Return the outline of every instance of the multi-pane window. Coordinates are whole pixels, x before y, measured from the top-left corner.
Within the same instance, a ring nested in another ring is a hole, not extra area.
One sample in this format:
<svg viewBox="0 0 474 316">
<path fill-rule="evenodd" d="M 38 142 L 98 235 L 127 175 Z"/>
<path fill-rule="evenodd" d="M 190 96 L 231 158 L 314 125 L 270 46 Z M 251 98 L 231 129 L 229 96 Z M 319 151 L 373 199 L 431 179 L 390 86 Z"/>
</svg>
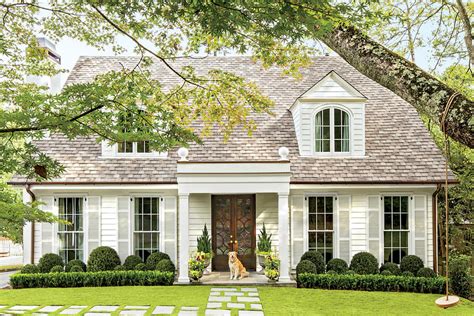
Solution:
<svg viewBox="0 0 474 316">
<path fill-rule="evenodd" d="M 384 262 L 391 262 L 399 264 L 402 258 L 408 254 L 409 219 L 409 207 L 408 196 L 384 196 Z"/>
<path fill-rule="evenodd" d="M 136 142 L 128 141 L 124 141 L 117 143 L 117 153 L 147 153 L 151 152 L 149 146 L 149 141 L 140 141 Z M 130 130 L 133 126 L 133 121 L 130 115 L 124 115 L 119 118 L 119 123 L 123 132 L 125 133 Z"/>
<path fill-rule="evenodd" d="M 159 197 L 136 197 L 134 200 L 134 253 L 145 261 L 152 252 L 160 251 L 159 243 L 160 245 L 160 233 L 159 224 L 160 220 L 159 215 Z"/>
<path fill-rule="evenodd" d="M 333 228 L 334 212 L 334 197 L 330 196 L 320 196 L 316 197 L 308 197 L 308 246 L 309 250 L 317 250 L 322 254 L 327 262 L 333 258 L 333 238 L 334 232 Z"/>
<path fill-rule="evenodd" d="M 83 247 L 84 243 L 84 214 L 83 207 L 84 209 L 83 197 L 73 197 L 69 198 L 58 198 L 58 215 L 59 219 L 69 222 L 70 224 L 58 223 L 59 251 L 60 256 L 67 262 L 74 259 L 83 260 L 84 251 Z"/>
<path fill-rule="evenodd" d="M 315 117 L 315 152 L 331 152 L 342 153 L 350 151 L 350 126 L 349 115 L 346 111 L 336 108 L 328 108 L 318 112 Z"/>
</svg>

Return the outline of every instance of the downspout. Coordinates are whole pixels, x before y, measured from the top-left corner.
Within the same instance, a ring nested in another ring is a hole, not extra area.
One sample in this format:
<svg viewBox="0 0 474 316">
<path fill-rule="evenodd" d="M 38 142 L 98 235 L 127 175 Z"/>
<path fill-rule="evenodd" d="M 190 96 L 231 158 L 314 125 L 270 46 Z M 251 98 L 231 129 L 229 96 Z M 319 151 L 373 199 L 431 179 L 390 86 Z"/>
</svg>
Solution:
<svg viewBox="0 0 474 316">
<path fill-rule="evenodd" d="M 35 240 L 35 222 L 33 221 L 31 221 L 31 264 L 34 264 L 34 252 L 35 246 L 34 248 Z M 31 186 L 30 184 L 26 184 L 25 187 L 25 189 L 30 196 L 31 196 L 31 200 L 32 202 L 36 201 L 36 197 L 34 193 L 31 190 Z"/>
<path fill-rule="evenodd" d="M 438 224 L 437 226 L 438 218 L 438 194 L 442 188 L 441 184 L 437 184 L 436 190 L 434 192 L 432 196 L 432 219 L 433 241 L 433 269 L 435 273 L 438 273 L 438 247 L 437 242 L 438 244 Z"/>
</svg>

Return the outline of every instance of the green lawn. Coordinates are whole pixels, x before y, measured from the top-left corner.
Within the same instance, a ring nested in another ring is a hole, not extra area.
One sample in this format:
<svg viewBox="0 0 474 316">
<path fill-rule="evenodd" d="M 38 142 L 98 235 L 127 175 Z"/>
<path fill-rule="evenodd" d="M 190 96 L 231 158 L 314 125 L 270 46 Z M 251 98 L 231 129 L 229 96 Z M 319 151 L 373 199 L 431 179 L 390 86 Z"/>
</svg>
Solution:
<svg viewBox="0 0 474 316">
<path fill-rule="evenodd" d="M 440 296 L 427 294 L 370 292 L 354 291 L 336 291 L 305 289 L 266 287 L 259 287 L 259 292 L 266 315 L 474 315 L 474 303 L 464 300 L 457 307 L 445 310 L 440 309 L 434 305 L 434 300 Z M 0 290 L 0 305 L 7 305 L 19 304 L 24 305 L 106 305 L 154 305 L 197 306 L 204 312 L 211 286 L 173 286 L 171 287 L 123 287 L 48 289 Z M 175 315 L 179 309 L 175 308 Z"/>
</svg>

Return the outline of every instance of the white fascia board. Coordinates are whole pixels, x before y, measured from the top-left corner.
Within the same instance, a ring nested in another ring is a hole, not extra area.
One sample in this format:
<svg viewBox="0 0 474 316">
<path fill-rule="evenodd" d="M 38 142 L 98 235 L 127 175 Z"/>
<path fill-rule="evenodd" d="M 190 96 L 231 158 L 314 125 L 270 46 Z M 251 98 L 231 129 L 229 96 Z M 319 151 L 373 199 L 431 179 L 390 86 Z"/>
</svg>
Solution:
<svg viewBox="0 0 474 316">
<path fill-rule="evenodd" d="M 31 187 L 32 191 L 40 190 L 61 191 L 68 191 L 81 190 L 83 191 L 92 189 L 95 190 L 177 190 L 179 185 L 175 184 L 122 184 L 124 185 L 118 184 L 63 184 L 59 185 L 53 184 L 37 184 L 39 185 L 32 184 Z"/>
<path fill-rule="evenodd" d="M 397 190 L 414 190 L 418 189 L 427 190 L 435 190 L 437 186 L 434 184 L 379 184 L 376 183 L 372 184 L 290 184 L 290 190 L 310 190 L 315 189 L 320 190 L 343 189 L 374 189 Z"/>
<path fill-rule="evenodd" d="M 288 182 L 261 182 L 259 183 L 255 182 L 251 183 L 247 182 L 218 182 L 210 183 L 196 182 L 194 183 L 183 183 L 179 185 L 179 193 L 182 194 L 201 193 L 216 194 L 244 194 L 267 193 L 289 193 L 289 187 Z"/>
<path fill-rule="evenodd" d="M 178 178 L 181 174 L 258 174 L 281 173 L 290 173 L 290 161 L 284 161 L 280 162 L 245 163 L 220 163 L 206 162 L 202 163 L 182 162 L 178 162 L 177 167 Z"/>
</svg>

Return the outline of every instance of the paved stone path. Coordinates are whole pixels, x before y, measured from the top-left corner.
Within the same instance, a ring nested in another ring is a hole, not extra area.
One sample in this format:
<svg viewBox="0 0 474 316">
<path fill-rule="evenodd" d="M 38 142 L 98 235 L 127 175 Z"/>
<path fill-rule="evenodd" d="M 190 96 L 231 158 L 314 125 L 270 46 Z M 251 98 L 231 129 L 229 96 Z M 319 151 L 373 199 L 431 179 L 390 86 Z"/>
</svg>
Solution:
<svg viewBox="0 0 474 316">
<path fill-rule="evenodd" d="M 144 315 L 151 310 L 151 315 L 170 315 L 177 311 L 178 316 L 197 316 L 203 310 L 199 311 L 199 307 L 191 306 L 183 306 L 178 310 L 173 306 L 156 306 L 146 305 L 121 307 L 117 305 L 98 305 L 90 307 L 83 305 L 64 306 L 60 305 L 54 305 L 42 307 L 34 305 L 28 306 L 24 305 L 6 306 L 0 305 L 0 314 L 32 314 L 38 316 L 47 315 L 50 313 L 59 313 L 59 315 L 75 315 L 83 312 L 85 316 L 110 316 L 112 312 L 121 315 L 134 315 L 139 316 Z M 264 316 L 263 309 L 257 288 L 231 288 L 224 287 L 220 288 L 212 288 L 208 300 L 206 308 L 204 312 L 205 316 L 231 316 L 232 311 L 236 311 L 239 316 Z"/>
</svg>

